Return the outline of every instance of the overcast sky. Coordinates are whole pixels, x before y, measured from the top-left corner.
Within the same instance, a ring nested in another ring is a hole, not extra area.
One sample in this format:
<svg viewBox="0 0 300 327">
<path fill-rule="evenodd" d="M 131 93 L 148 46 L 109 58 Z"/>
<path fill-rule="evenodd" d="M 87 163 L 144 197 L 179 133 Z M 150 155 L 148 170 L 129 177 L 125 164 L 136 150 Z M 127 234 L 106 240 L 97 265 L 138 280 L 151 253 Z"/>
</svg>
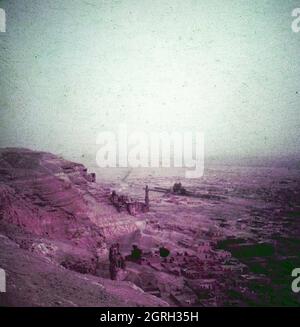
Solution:
<svg viewBox="0 0 300 327">
<path fill-rule="evenodd" d="M 299 154 L 300 136 L 300 33 L 293 33 L 291 29 L 293 8 L 300 7 L 300 1 L 278 0 L 230 0 L 224 1 L 208 0 L 54 0 L 50 1 L 42 0 L 0 0 L 0 6 L 6 10 L 7 20 L 7 32 L 0 35 L 0 146 L 21 146 L 63 154 L 78 153 L 91 154 L 95 153 L 97 133 L 105 129 L 114 129 L 121 121 L 130 128 L 148 131 L 196 130 L 205 132 L 206 154 L 271 155 Z"/>
</svg>

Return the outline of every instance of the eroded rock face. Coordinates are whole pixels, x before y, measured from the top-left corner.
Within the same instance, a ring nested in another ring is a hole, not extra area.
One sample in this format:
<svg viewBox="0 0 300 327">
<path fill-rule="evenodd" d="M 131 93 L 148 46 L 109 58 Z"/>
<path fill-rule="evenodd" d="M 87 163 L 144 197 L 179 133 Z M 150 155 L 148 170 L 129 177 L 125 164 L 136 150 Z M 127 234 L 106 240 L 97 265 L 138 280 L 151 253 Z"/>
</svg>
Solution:
<svg viewBox="0 0 300 327">
<path fill-rule="evenodd" d="M 120 234 L 133 231 L 137 229 L 136 219 L 126 214 L 117 214 L 107 198 L 107 190 L 95 183 L 95 175 L 88 173 L 86 168 L 82 165 L 65 160 L 49 153 L 32 151 L 25 149 L 6 148 L 0 150 L 0 238 L 6 242 L 0 244 L 0 266 L 7 271 L 10 283 L 7 299 L 2 304 L 7 305 L 34 305 L 38 303 L 48 305 L 55 305 L 57 294 L 61 297 L 68 292 L 66 299 L 57 301 L 64 305 L 125 305 L 128 297 L 135 298 L 140 291 L 140 301 L 132 300 L 129 305 L 140 304 L 165 304 L 153 298 L 141 299 L 144 295 L 141 290 L 137 292 L 131 284 L 127 282 L 113 286 L 118 281 L 107 282 L 107 292 L 109 301 L 104 298 L 97 300 L 97 292 L 91 297 L 88 293 L 98 282 L 94 278 L 100 274 L 104 264 L 109 261 L 107 242 Z M 54 293 L 46 285 L 53 283 L 53 273 L 57 274 L 60 285 L 65 291 L 61 292 L 58 286 Z M 30 286 L 35 298 L 25 298 L 21 286 L 16 288 L 17 284 Z M 74 279 L 81 293 L 80 297 L 76 295 L 69 284 L 68 279 Z M 85 274 L 86 289 L 79 287 L 81 274 Z M 19 267 L 23 281 L 15 281 L 20 277 L 13 272 Z M 124 288 L 124 294 L 120 292 Z M 43 275 L 42 279 L 38 275 Z"/>
<path fill-rule="evenodd" d="M 68 161 L 49 153 L 32 151 L 25 149 L 6 148 L 0 150 L 0 205 L 1 219 L 20 226 L 25 230 L 40 236 L 44 236 L 58 240 L 68 240 L 77 245 L 96 251 L 103 242 L 104 237 L 109 238 L 136 230 L 136 219 L 125 213 L 118 215 L 109 202 L 107 195 L 108 190 L 95 183 L 95 174 L 87 172 L 86 168 L 81 164 Z"/>
<path fill-rule="evenodd" d="M 32 245 L 30 239 L 22 239 L 22 247 L 38 252 L 70 269 L 82 272 L 95 273 L 99 262 L 108 256 L 108 251 L 105 239 L 137 229 L 134 218 L 124 214 L 119 216 L 106 198 L 107 191 L 99 185 L 94 183 L 96 177 L 88 171 L 83 165 L 65 160 L 49 153 L 32 151 L 25 149 L 6 148 L 0 150 L 0 221 L 2 225 L 11 224 L 19 227 L 24 231 L 41 238 Z"/>
<path fill-rule="evenodd" d="M 89 218 L 87 214 L 89 211 L 83 194 L 88 188 L 87 173 L 84 166 L 66 161 L 47 153 L 25 150 L 5 149 L 0 151 L 0 164 L 1 168 L 0 175 L 0 204 L 1 220 L 20 226 L 25 230 L 34 234 L 56 240 L 69 241 L 78 246 L 95 252 L 100 247 L 104 246 L 104 238 L 99 229 Z"/>
</svg>

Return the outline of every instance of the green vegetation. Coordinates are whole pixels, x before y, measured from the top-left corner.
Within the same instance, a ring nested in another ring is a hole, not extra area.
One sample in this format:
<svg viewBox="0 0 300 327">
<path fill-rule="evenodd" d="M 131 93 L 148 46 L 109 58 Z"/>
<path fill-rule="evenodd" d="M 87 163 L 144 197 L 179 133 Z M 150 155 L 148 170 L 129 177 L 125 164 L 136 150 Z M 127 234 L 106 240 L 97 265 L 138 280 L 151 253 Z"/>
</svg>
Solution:
<svg viewBox="0 0 300 327">
<path fill-rule="evenodd" d="M 160 247 L 159 252 L 160 252 L 160 256 L 163 257 L 168 257 L 170 255 L 170 251 L 168 249 L 164 247 Z"/>
<path fill-rule="evenodd" d="M 142 256 L 142 250 L 135 245 L 134 245 L 132 250 L 131 253 L 131 257 L 135 260 L 140 260 Z"/>
</svg>

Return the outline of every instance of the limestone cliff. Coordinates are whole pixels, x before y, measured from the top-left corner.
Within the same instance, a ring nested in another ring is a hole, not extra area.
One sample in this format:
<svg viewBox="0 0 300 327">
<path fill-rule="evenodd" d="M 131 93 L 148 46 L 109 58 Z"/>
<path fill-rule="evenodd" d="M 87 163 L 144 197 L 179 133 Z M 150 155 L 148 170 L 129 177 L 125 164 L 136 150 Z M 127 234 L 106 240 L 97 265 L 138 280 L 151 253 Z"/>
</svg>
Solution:
<svg viewBox="0 0 300 327">
<path fill-rule="evenodd" d="M 0 236 L 9 239 L 12 243 L 2 242 L 7 252 L 11 243 L 15 247 L 10 250 L 21 256 L 23 250 L 31 256 L 26 262 L 40 262 L 42 266 L 45 259 L 48 263 L 45 267 L 45 275 L 49 269 L 58 269 L 59 279 L 63 281 L 62 269 L 68 269 L 71 273 L 75 272 L 97 276 L 108 256 L 107 249 L 107 243 L 122 234 L 131 232 L 137 229 L 137 223 L 135 218 L 124 213 L 118 214 L 108 201 L 107 196 L 109 190 L 94 182 L 95 178 L 83 165 L 65 160 L 49 153 L 33 151 L 26 149 L 6 148 L 0 150 Z M 0 265 L 8 270 L 9 275 L 14 276 L 12 262 L 19 262 L 12 259 L 7 253 L 4 257 L 4 248 L 0 252 Z M 133 287 L 127 284 L 126 288 L 128 292 L 137 292 Z M 12 284 L 8 292 L 17 292 Z M 26 271 L 30 271 L 30 267 L 24 267 Z M 28 304 L 33 304 L 28 297 Z M 6 262 L 9 257 L 12 263 Z M 11 282 L 14 278 L 8 278 Z M 21 294 L 15 294 L 18 298 Z M 27 304 L 21 301 L 23 306 Z M 16 247 L 21 250 L 15 251 Z M 64 306 L 69 303 L 63 302 Z"/>
</svg>

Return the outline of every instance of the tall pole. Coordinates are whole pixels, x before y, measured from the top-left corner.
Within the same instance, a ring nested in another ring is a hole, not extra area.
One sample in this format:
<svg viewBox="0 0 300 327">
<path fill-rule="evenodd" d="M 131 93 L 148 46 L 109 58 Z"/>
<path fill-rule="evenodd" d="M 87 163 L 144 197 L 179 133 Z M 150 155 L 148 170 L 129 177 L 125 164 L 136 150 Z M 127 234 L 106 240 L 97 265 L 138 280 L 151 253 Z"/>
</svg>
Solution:
<svg viewBox="0 0 300 327">
<path fill-rule="evenodd" d="M 145 203 L 148 208 L 149 206 L 149 189 L 148 185 L 146 185 L 145 192 Z"/>
</svg>

